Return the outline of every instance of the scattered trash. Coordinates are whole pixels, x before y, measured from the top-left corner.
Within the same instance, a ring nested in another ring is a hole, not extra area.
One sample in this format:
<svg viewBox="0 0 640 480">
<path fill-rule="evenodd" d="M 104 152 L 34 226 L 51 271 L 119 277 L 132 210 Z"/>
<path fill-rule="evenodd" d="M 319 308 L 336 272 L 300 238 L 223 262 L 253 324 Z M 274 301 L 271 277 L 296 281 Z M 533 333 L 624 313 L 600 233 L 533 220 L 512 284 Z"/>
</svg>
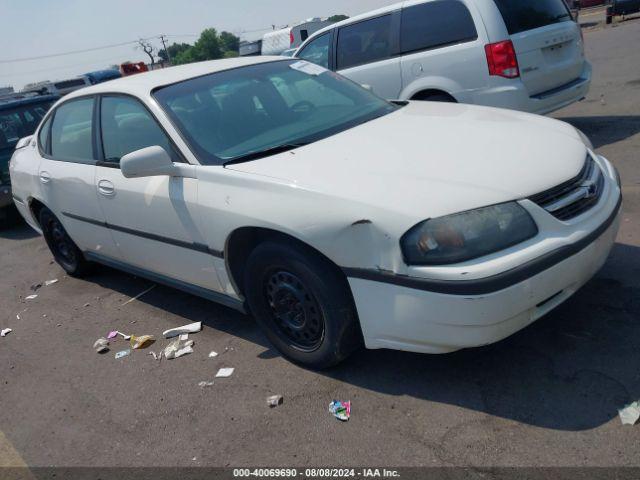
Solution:
<svg viewBox="0 0 640 480">
<path fill-rule="evenodd" d="M 153 335 L 148 335 L 136 336 L 134 335 L 130 337 L 130 342 L 132 349 L 137 349 L 144 348 L 152 344 L 155 340 Z"/>
<path fill-rule="evenodd" d="M 134 301 L 150 291 L 154 288 L 155 288 L 156 285 L 155 284 L 153 285 L 147 289 L 123 303 L 122 306 L 126 305 Z"/>
<path fill-rule="evenodd" d="M 329 411 L 333 416 L 342 421 L 348 421 L 350 417 L 350 408 L 351 406 L 350 401 L 342 402 L 344 401 L 333 400 L 329 405 Z"/>
<path fill-rule="evenodd" d="M 17 320 L 21 320 L 21 318 L 19 314 L 16 314 L 16 318 Z"/>
<path fill-rule="evenodd" d="M 185 325 L 164 331 L 163 336 L 168 339 L 178 336 L 185 333 L 196 333 L 202 330 L 202 322 L 195 322 L 190 324 Z"/>
<path fill-rule="evenodd" d="M 189 354 L 194 352 L 192 347 L 194 343 L 192 340 L 185 342 L 181 342 L 179 338 L 169 343 L 169 344 L 164 350 L 164 354 L 165 358 L 170 359 L 178 358 L 184 355 Z"/>
<path fill-rule="evenodd" d="M 234 370 L 234 368 L 220 368 L 216 374 L 215 377 L 219 377 L 224 378 L 229 377 L 233 374 Z"/>
<path fill-rule="evenodd" d="M 199 388 L 200 387 L 203 388 L 215 385 L 213 381 L 202 381 L 198 383 Z"/>
<path fill-rule="evenodd" d="M 152 355 L 155 361 L 156 360 L 161 360 L 162 356 L 162 352 L 161 350 L 160 354 L 156 354 L 154 351 L 150 351 L 149 353 L 148 351 L 148 355 Z"/>
<path fill-rule="evenodd" d="M 119 359 L 130 355 L 131 351 L 132 350 L 128 349 L 126 350 L 120 351 L 115 354 L 115 359 Z"/>
<path fill-rule="evenodd" d="M 24 298 L 27 300 L 31 300 L 36 298 L 39 296 L 36 294 L 31 294 Z"/>
<path fill-rule="evenodd" d="M 187 341 L 188 339 L 188 333 L 184 333 L 179 336 L 179 340 L 183 341 Z"/>
<path fill-rule="evenodd" d="M 96 341 L 93 346 L 94 350 L 96 350 L 96 353 L 104 353 L 108 351 L 109 350 L 108 345 L 109 347 L 109 343 L 107 339 L 101 337 L 97 340 Z"/>
<path fill-rule="evenodd" d="M 4 337 L 11 332 L 12 332 L 12 329 L 10 328 L 6 328 L 0 331 L 0 337 Z"/>
<path fill-rule="evenodd" d="M 84 307 L 89 307 L 90 305 L 90 303 L 86 303 L 85 302 Z"/>
<path fill-rule="evenodd" d="M 640 418 L 640 401 L 635 401 L 628 405 L 618 411 L 621 421 L 623 425 L 634 425 Z"/>
<path fill-rule="evenodd" d="M 107 339 L 111 339 L 115 338 L 118 334 L 118 331 L 112 331 L 108 333 L 107 338 Z"/>
<path fill-rule="evenodd" d="M 53 280 L 49 280 L 45 281 L 44 285 L 47 286 L 49 286 L 58 282 L 58 279 L 51 279 Z"/>
<path fill-rule="evenodd" d="M 279 395 L 275 395 L 271 396 L 268 396 L 266 400 L 269 407 L 273 408 L 277 406 L 282 405 L 283 401 L 283 396 Z"/>
<path fill-rule="evenodd" d="M 213 358 L 218 356 L 218 353 L 214 351 L 211 351 L 208 356 L 209 358 Z"/>
</svg>

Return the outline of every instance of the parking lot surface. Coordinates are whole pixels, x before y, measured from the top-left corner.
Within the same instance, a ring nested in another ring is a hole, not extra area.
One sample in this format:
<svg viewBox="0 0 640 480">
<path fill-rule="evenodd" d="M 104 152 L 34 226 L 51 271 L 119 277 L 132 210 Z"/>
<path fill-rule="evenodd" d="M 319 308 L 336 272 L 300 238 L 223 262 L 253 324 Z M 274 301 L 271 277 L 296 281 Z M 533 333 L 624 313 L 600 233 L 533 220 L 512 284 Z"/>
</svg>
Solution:
<svg viewBox="0 0 640 480">
<path fill-rule="evenodd" d="M 604 269 L 570 300 L 538 322 L 499 344 L 440 356 L 387 351 L 360 351 L 338 368 L 322 372 L 307 371 L 279 357 L 251 319 L 219 305 L 159 285 L 135 301 L 125 302 L 154 284 L 104 267 L 83 281 L 65 276 L 53 260 L 42 238 L 25 226 L 0 231 L 0 327 L 14 330 L 0 341 L 0 465 L 59 466 L 370 466 L 639 466 L 640 426 L 621 426 L 616 409 L 640 397 L 640 93 L 640 19 L 631 19 L 611 27 L 586 30 L 587 55 L 594 65 L 594 80 L 588 99 L 552 115 L 582 129 L 592 140 L 597 150 L 619 168 L 624 186 L 624 212 L 618 240 Z M 202 320 L 203 331 L 192 336 L 195 352 L 179 359 L 157 362 L 146 352 L 160 349 L 162 330 Z M 122 340 L 114 341 L 108 354 L 96 355 L 92 342 L 112 330 L 157 336 L 157 344 L 116 361 L 113 354 L 129 346 Z M 352 401 L 351 421 L 341 424 L 326 411 L 332 399 Z M 285 396 L 283 405 L 270 409 L 264 400 L 273 393 Z M 32 286 L 56 278 L 60 281 L 38 289 L 36 299 L 26 300 Z M 236 368 L 231 378 L 213 378 L 220 366 Z M 202 389 L 197 383 L 214 380 L 214 385 Z M 215 358 L 207 358 L 212 349 L 220 354 Z"/>
</svg>

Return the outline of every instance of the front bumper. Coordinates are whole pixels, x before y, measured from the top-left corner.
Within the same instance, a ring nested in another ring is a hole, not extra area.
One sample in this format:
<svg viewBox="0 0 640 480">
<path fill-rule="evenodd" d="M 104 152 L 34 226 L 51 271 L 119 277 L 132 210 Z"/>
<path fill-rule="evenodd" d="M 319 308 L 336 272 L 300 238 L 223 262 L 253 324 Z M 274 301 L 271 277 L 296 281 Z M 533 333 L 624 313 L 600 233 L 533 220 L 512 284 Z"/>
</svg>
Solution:
<svg viewBox="0 0 640 480">
<path fill-rule="evenodd" d="M 367 274 L 351 269 L 346 271 L 357 309 L 366 347 L 371 349 L 386 348 L 426 353 L 442 353 L 494 343 L 520 330 L 544 315 L 567 299 L 589 280 L 604 264 L 615 241 L 620 222 L 621 198 L 619 190 L 611 186 L 609 198 L 603 200 L 600 213 L 606 214 L 606 220 L 580 240 L 557 249 L 530 262 L 497 275 L 472 281 L 442 281 L 380 273 Z"/>
</svg>

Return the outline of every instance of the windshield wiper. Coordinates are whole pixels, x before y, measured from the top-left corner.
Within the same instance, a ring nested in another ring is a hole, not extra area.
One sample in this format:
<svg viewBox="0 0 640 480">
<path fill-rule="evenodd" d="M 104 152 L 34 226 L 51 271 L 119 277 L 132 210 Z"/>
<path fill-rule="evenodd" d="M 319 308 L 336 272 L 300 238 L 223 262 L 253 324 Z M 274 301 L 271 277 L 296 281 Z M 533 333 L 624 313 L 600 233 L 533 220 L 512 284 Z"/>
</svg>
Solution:
<svg viewBox="0 0 640 480">
<path fill-rule="evenodd" d="M 250 161 L 281 153 L 288 151 L 307 145 L 312 142 L 300 142 L 298 143 L 287 143 L 270 147 L 264 149 L 251 152 L 231 159 L 224 163 L 224 166 Z"/>
</svg>

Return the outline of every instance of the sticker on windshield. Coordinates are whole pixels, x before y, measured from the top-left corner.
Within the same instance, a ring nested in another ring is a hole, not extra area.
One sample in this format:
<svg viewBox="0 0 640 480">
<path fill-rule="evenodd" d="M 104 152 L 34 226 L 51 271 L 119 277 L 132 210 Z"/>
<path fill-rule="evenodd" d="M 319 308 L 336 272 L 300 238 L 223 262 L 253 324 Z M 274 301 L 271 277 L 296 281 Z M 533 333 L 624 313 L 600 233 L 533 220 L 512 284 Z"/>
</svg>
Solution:
<svg viewBox="0 0 640 480">
<path fill-rule="evenodd" d="M 304 61 L 299 61 L 289 65 L 292 69 L 300 71 L 307 74 L 316 76 L 321 74 L 327 72 L 327 69 L 318 65 Z"/>
</svg>

